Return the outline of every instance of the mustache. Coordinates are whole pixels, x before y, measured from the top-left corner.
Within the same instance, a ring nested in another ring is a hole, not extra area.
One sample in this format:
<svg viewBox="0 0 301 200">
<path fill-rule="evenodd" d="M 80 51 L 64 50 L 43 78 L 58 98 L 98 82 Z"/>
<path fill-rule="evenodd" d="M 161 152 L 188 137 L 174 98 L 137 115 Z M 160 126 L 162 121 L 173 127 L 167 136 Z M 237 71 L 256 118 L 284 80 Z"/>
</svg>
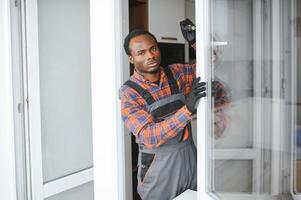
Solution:
<svg viewBox="0 0 301 200">
<path fill-rule="evenodd" d="M 149 60 L 147 63 L 148 65 L 151 64 L 155 63 L 159 63 L 159 61 L 155 59 L 151 59 L 153 60 Z"/>
</svg>

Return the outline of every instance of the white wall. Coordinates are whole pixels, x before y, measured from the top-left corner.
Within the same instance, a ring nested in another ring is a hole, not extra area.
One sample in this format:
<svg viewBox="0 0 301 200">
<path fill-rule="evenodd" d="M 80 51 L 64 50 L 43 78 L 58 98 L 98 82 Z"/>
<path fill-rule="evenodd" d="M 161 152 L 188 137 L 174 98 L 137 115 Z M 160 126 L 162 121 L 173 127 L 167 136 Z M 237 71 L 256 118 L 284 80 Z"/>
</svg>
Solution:
<svg viewBox="0 0 301 200">
<path fill-rule="evenodd" d="M 185 0 L 185 17 L 190 19 L 193 22 L 195 22 L 195 1 L 193 0 Z"/>
</svg>

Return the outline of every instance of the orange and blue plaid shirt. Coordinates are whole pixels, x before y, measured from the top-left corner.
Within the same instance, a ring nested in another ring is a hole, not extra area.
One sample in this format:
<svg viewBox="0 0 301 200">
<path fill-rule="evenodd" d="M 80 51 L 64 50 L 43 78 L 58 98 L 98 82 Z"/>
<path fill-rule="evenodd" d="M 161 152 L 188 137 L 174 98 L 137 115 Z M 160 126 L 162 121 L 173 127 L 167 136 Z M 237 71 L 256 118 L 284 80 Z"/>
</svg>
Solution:
<svg viewBox="0 0 301 200">
<path fill-rule="evenodd" d="M 126 85 L 124 85 L 120 88 L 121 110 L 122 118 L 126 126 L 136 137 L 136 142 L 144 145 L 149 148 L 155 148 L 165 143 L 169 139 L 176 136 L 177 134 L 182 133 L 187 124 L 191 121 L 191 112 L 184 106 L 161 122 L 155 122 L 155 120 L 147 110 L 147 102 L 133 89 Z M 159 84 L 150 82 L 136 72 L 130 77 L 130 80 L 138 84 L 143 88 L 150 92 L 150 93 L 156 101 L 160 100 L 169 96 L 171 96 L 171 90 L 166 76 L 162 67 L 160 67 L 160 80 Z M 196 75 L 196 64 L 174 64 L 168 66 L 173 73 L 174 77 L 178 84 L 179 89 L 186 97 L 190 91 L 192 82 Z M 184 133 L 184 140 L 188 139 L 189 135 L 187 127 Z"/>
</svg>

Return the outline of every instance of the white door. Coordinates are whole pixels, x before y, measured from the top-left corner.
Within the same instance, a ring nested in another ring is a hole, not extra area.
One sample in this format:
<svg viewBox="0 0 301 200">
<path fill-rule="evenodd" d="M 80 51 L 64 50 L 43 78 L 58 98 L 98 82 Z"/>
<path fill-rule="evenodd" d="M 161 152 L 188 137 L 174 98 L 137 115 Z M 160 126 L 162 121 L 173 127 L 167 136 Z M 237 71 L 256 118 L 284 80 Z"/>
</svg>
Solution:
<svg viewBox="0 0 301 200">
<path fill-rule="evenodd" d="M 25 140 L 24 150 L 26 155 L 26 180 L 24 188 L 18 190 L 27 195 L 27 200 L 62 200 L 85 199 L 90 200 L 94 199 L 93 182 L 92 114 L 91 99 L 90 19 L 90 0 L 77 0 L 73 1 L 63 0 L 22 0 L 15 2 L 15 6 L 20 8 L 21 35 L 22 59 L 22 86 L 24 94 Z"/>
<path fill-rule="evenodd" d="M 292 146 L 291 139 L 295 132 L 294 118 L 295 87 L 296 51 L 294 39 L 295 0 L 208 0 L 200 2 L 196 1 L 196 21 L 198 29 L 202 33 L 198 33 L 199 42 L 198 47 L 198 73 L 209 82 L 216 81 L 222 84 L 226 98 L 222 102 L 220 97 L 213 97 L 201 102 L 198 114 L 198 158 L 199 164 L 198 183 L 200 199 L 285 199 L 290 199 L 291 180 L 292 176 L 291 171 Z"/>
</svg>

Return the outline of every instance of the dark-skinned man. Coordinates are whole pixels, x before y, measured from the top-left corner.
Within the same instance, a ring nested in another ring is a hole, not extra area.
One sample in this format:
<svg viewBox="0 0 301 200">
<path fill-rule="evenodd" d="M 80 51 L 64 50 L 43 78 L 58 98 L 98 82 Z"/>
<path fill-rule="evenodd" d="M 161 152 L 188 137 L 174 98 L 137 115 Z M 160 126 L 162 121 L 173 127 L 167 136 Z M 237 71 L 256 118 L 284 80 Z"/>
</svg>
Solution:
<svg viewBox="0 0 301 200">
<path fill-rule="evenodd" d="M 197 190 L 197 171 L 196 148 L 192 139 L 191 126 L 192 115 L 196 110 L 196 104 L 199 99 L 206 96 L 206 84 L 196 77 L 196 66 L 188 64 L 175 64 L 167 66 L 160 66 L 161 54 L 155 36 L 146 31 L 136 30 L 128 34 L 124 41 L 124 47 L 130 61 L 134 66 L 134 74 L 124 84 L 120 89 L 120 94 L 122 114 L 122 118 L 126 126 L 135 136 L 139 146 L 138 169 L 138 193 L 143 200 L 167 200 L 172 199 L 188 189 Z M 188 38 L 191 42 L 191 46 L 195 46 L 195 35 L 192 40 Z M 183 35 L 187 39 L 184 33 L 192 30 L 184 30 L 182 26 Z"/>
</svg>

